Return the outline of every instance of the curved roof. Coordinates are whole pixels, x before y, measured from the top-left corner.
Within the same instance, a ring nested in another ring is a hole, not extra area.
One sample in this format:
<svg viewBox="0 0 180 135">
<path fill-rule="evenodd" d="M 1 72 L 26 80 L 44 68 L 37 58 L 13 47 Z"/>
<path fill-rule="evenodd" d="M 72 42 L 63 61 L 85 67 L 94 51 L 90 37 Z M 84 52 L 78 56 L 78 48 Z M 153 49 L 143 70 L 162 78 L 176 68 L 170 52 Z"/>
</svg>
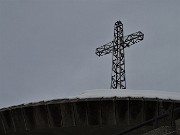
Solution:
<svg viewBox="0 0 180 135">
<path fill-rule="evenodd" d="M 122 89 L 99 89 L 95 90 L 89 90 L 77 96 L 71 97 L 69 98 L 71 99 L 80 98 L 78 99 L 95 98 L 108 98 L 115 97 L 122 98 L 126 97 L 137 98 L 150 98 L 167 99 L 176 100 L 180 100 L 180 93 L 176 92 L 161 91 L 153 90 L 138 90 Z"/>
<path fill-rule="evenodd" d="M 0 108 L 0 111 L 8 109 L 16 108 L 21 107 L 38 105 L 43 104 L 63 102 L 69 102 L 78 99 L 86 100 L 87 99 L 107 98 L 115 98 L 113 97 L 120 98 L 145 98 L 154 99 L 171 100 L 175 100 L 179 102 L 180 100 L 180 93 L 176 92 L 161 91 L 155 90 L 140 90 L 122 89 L 97 89 L 93 90 L 88 90 L 80 94 L 80 95 L 68 97 L 58 99 L 54 99 L 45 101 L 33 102 L 30 103 L 17 105 L 5 108 Z"/>
</svg>

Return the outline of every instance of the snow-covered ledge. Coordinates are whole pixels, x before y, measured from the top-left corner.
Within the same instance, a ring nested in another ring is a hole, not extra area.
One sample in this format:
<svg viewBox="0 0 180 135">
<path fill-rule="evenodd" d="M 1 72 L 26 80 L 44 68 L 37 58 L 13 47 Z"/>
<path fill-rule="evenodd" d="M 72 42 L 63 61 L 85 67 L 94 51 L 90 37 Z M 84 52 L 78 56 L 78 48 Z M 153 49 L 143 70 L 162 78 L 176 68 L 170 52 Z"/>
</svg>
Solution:
<svg viewBox="0 0 180 135">
<path fill-rule="evenodd" d="M 126 97 L 139 98 L 152 98 L 167 99 L 176 100 L 180 100 L 180 93 L 176 92 L 161 91 L 155 90 L 139 90 L 123 89 L 97 89 L 95 90 L 90 90 L 86 91 L 83 93 L 77 96 L 68 97 L 70 98 L 68 99 L 73 99 L 77 98 L 81 99 L 94 98 L 106 98 L 117 97 L 122 98 Z"/>
</svg>

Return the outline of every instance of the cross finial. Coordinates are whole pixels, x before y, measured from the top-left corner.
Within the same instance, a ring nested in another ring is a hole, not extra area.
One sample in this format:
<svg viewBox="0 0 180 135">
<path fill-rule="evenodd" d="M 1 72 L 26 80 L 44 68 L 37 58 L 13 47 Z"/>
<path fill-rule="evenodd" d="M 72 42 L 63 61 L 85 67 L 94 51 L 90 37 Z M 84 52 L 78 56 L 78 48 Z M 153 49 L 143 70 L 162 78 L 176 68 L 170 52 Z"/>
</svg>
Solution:
<svg viewBox="0 0 180 135">
<path fill-rule="evenodd" d="M 125 56 L 124 49 L 127 47 L 129 47 L 134 44 L 138 42 L 143 40 L 144 36 L 144 34 L 143 33 L 139 31 L 137 32 L 124 37 L 123 34 L 123 25 L 121 21 L 117 21 L 114 26 L 114 40 L 100 47 L 96 48 L 96 52 L 95 52 L 98 56 L 102 56 L 111 53 L 113 54 L 112 59 L 112 67 L 111 84 L 111 88 L 114 89 L 126 89 L 126 85 L 125 70 Z"/>
</svg>

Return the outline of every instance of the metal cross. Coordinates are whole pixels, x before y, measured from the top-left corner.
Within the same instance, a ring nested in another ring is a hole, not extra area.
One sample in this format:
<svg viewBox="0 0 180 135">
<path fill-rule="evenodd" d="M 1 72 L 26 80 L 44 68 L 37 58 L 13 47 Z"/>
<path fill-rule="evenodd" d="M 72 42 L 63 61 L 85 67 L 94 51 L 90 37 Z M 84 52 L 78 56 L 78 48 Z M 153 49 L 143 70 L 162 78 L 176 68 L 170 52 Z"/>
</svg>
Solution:
<svg viewBox="0 0 180 135">
<path fill-rule="evenodd" d="M 144 34 L 143 33 L 139 31 L 137 32 L 124 37 L 123 34 L 123 25 L 121 21 L 117 21 L 114 26 L 114 40 L 100 47 L 96 48 L 96 52 L 95 52 L 99 57 L 107 54 L 112 53 L 113 54 L 112 59 L 112 68 L 111 85 L 111 89 L 126 89 L 126 85 L 125 70 L 125 56 L 124 49 L 127 47 L 129 47 L 134 44 L 138 42 L 143 40 L 144 36 Z"/>
</svg>

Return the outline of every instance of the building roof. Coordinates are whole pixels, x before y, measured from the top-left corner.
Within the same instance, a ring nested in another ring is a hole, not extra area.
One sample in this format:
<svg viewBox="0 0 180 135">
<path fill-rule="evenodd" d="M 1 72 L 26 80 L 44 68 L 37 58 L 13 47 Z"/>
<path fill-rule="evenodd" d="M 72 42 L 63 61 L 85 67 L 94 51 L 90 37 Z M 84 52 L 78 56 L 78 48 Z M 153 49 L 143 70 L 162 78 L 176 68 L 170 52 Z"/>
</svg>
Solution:
<svg viewBox="0 0 180 135">
<path fill-rule="evenodd" d="M 89 90 L 82 93 L 76 96 L 67 97 L 58 99 L 46 100 L 48 101 L 32 102 L 27 104 L 23 104 L 9 107 L 5 108 L 1 108 L 0 111 L 6 110 L 9 109 L 26 107 L 31 106 L 35 106 L 39 105 L 56 103 L 71 102 L 75 102 L 78 100 L 89 100 L 94 99 L 92 100 L 100 99 L 105 98 L 103 99 L 110 98 L 135 98 L 152 99 L 169 100 L 180 101 L 180 93 L 176 92 L 161 91 L 155 90 L 140 90 L 122 89 L 98 89 L 94 90 Z"/>
<path fill-rule="evenodd" d="M 176 92 L 161 91 L 155 90 L 138 90 L 122 89 L 98 89 L 96 90 L 89 90 L 77 96 L 69 97 L 71 99 L 80 98 L 78 99 L 93 98 L 108 98 L 115 97 L 122 98 L 126 97 L 137 98 L 150 98 L 167 99 L 176 100 L 180 100 L 180 93 Z"/>
</svg>

